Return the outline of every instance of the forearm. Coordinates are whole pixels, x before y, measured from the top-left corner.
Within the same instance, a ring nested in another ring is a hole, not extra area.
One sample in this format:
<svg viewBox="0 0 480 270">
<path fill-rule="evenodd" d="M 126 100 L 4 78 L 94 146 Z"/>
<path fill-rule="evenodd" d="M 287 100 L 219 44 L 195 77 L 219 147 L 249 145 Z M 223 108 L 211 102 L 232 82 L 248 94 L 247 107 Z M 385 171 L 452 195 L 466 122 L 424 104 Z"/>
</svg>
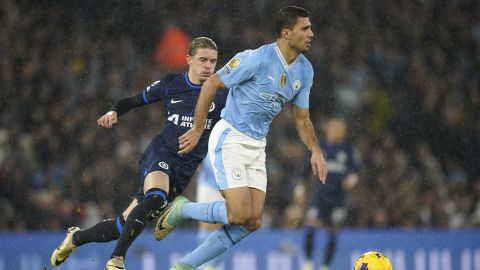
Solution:
<svg viewBox="0 0 480 270">
<path fill-rule="evenodd" d="M 219 78 L 215 79 L 210 78 L 203 84 L 201 90 L 196 106 L 194 116 L 194 122 L 193 124 L 194 128 L 199 130 L 203 132 L 205 124 L 209 109 L 216 94 L 219 88 L 218 82 Z"/>
<path fill-rule="evenodd" d="M 310 120 L 311 119 L 303 119 L 302 121 L 298 121 L 296 122 L 296 126 L 297 132 L 302 142 L 306 145 L 309 150 L 313 152 L 321 149 L 318 145 L 318 141 L 314 130 L 313 125 Z"/>
<path fill-rule="evenodd" d="M 117 112 L 118 117 L 119 116 L 127 112 L 133 108 L 145 105 L 145 102 L 143 98 L 143 92 L 139 92 L 139 93 L 129 97 L 121 99 L 114 103 L 109 111 L 113 111 Z"/>
</svg>

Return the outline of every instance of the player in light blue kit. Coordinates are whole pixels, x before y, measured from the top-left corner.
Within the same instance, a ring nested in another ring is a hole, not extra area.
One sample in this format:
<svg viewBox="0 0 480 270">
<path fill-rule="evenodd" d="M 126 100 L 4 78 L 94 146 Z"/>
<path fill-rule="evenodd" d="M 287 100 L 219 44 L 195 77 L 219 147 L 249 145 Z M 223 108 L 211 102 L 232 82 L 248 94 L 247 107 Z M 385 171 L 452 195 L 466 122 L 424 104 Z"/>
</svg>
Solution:
<svg viewBox="0 0 480 270">
<path fill-rule="evenodd" d="M 187 219 L 193 219 L 210 223 L 223 223 L 222 228 L 214 232 L 195 250 L 178 261 L 171 269 L 193 269 L 223 253 L 261 226 L 261 219 L 266 193 L 267 180 L 265 162 L 266 135 L 273 119 L 287 102 L 291 103 L 294 123 L 301 140 L 312 151 L 311 162 L 313 174 L 318 176 L 323 183 L 327 175 L 326 163 L 317 141 L 313 126 L 309 115 L 309 95 L 313 80 L 313 68 L 303 53 L 308 51 L 313 34 L 308 13 L 305 9 L 293 6 L 286 6 L 279 11 L 276 22 L 277 41 L 254 50 L 247 50 L 238 54 L 225 66 L 203 84 L 194 115 L 194 126 L 179 138 L 180 154 L 186 154 L 195 147 L 204 129 L 207 114 L 216 93 L 219 89 L 227 87 L 229 91 L 226 106 L 222 112 L 222 119 L 214 126 L 209 141 L 209 153 L 214 169 L 216 181 L 226 200 L 207 203 L 192 203 L 183 197 L 178 197 L 161 215 L 155 229 L 157 235 L 164 237 Z"/>
<path fill-rule="evenodd" d="M 213 167 L 208 154 L 202 162 L 197 176 L 196 201 L 199 203 L 205 203 L 217 201 L 224 201 L 217 184 L 213 170 Z M 222 224 L 212 224 L 203 222 L 199 222 L 199 229 L 197 237 L 197 241 L 201 243 L 214 231 L 221 227 Z M 201 269 L 204 270 L 215 270 L 220 269 L 221 262 L 223 261 L 223 256 L 219 256 L 211 260 L 203 265 Z"/>
</svg>

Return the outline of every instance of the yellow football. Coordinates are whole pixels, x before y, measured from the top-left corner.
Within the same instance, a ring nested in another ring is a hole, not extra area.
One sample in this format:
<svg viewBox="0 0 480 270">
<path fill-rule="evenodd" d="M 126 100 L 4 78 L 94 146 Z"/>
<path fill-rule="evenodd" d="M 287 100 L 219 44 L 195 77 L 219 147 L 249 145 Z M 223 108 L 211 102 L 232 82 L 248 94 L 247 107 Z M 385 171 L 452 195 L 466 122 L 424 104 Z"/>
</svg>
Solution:
<svg viewBox="0 0 480 270">
<path fill-rule="evenodd" d="M 371 251 L 365 253 L 359 257 L 356 261 L 354 266 L 354 270 L 392 270 L 392 266 L 390 263 L 389 259 L 383 254 L 379 252 L 375 251 Z"/>
</svg>

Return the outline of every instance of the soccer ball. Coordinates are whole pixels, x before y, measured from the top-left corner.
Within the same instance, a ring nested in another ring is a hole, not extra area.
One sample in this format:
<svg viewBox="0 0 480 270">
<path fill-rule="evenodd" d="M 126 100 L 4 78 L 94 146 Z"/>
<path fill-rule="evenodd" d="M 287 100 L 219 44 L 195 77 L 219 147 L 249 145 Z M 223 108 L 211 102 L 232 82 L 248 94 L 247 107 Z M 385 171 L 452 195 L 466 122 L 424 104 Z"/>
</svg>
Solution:
<svg viewBox="0 0 480 270">
<path fill-rule="evenodd" d="M 356 261 L 354 266 L 354 270 L 392 270 L 392 267 L 387 257 L 383 254 L 379 252 L 375 251 L 371 251 L 365 253 L 359 257 Z"/>
</svg>

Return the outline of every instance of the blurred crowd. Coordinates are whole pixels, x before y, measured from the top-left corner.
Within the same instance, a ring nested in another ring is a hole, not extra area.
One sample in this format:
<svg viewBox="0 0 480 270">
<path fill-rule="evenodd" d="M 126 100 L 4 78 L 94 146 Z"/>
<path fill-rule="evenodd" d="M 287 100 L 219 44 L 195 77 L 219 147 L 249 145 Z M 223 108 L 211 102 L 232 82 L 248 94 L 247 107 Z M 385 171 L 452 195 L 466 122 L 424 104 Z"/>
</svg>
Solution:
<svg viewBox="0 0 480 270">
<path fill-rule="evenodd" d="M 157 42 L 169 27 L 181 27 L 190 37 L 211 36 L 219 46 L 219 68 L 237 52 L 276 40 L 272 17 L 287 1 L 192 1 L 184 0 L 111 2 L 107 1 L 5 1 L 0 5 L 0 214 L 0 231 L 57 230 L 76 224 L 89 226 L 104 218 L 117 216 L 138 187 L 138 158 L 150 141 L 162 128 L 164 113 L 161 105 L 152 105 L 124 114 L 112 130 L 103 129 L 96 125 L 96 119 L 108 110 L 114 101 L 137 92 L 172 71 L 153 60 Z M 315 80 L 311 95 L 311 116 L 320 138 L 322 123 L 331 116 L 342 116 L 349 126 L 348 139 L 355 149 L 360 165 L 358 185 L 348 193 L 348 227 L 396 228 L 480 228 L 480 2 L 472 0 L 458 1 L 413 0 L 397 1 L 368 0 L 362 1 L 322 1 L 306 0 L 299 3 L 311 12 L 315 39 L 307 55 L 315 68 Z M 320 182 L 311 177 L 308 152 L 298 138 L 291 122 L 290 111 L 287 107 L 274 122 L 268 137 L 267 164 L 269 179 L 264 226 L 293 227 L 302 225 L 308 204 L 309 191 Z M 188 195 L 196 184 L 193 180 Z"/>
</svg>

